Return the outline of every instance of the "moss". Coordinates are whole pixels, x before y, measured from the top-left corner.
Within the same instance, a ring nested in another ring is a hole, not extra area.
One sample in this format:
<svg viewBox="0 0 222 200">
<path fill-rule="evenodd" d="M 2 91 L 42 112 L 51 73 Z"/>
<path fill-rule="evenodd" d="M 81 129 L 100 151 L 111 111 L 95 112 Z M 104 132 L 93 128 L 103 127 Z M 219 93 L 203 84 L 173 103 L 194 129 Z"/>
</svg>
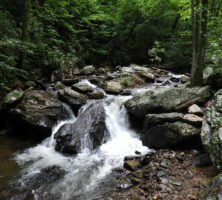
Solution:
<svg viewBox="0 0 222 200">
<path fill-rule="evenodd" d="M 132 77 L 130 76 L 128 76 L 121 79 L 121 85 L 125 86 L 123 87 L 128 87 L 130 83 L 131 81 L 132 83 Z"/>
</svg>

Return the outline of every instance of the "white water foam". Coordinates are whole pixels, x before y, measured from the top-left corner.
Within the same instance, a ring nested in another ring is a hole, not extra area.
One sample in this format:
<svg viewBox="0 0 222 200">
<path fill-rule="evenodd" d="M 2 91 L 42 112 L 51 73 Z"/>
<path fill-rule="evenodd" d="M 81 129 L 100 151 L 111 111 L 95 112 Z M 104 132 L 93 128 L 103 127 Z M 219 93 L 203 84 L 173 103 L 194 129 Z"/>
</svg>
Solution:
<svg viewBox="0 0 222 200">
<path fill-rule="evenodd" d="M 64 178 L 47 192 L 54 194 L 59 194 L 63 200 L 68 200 L 74 197 L 79 200 L 94 199 L 96 195 L 96 188 L 101 181 L 109 174 L 110 174 L 113 168 L 120 167 L 123 165 L 123 161 L 125 156 L 135 155 L 135 151 L 139 151 L 143 154 L 150 152 L 148 148 L 143 146 L 137 134 L 132 130 L 130 128 L 126 110 L 122 104 L 131 97 L 124 97 L 120 96 L 118 97 L 109 97 L 108 102 L 112 102 L 108 104 L 105 104 L 106 118 L 106 125 L 110 134 L 110 139 L 96 150 L 92 152 L 84 151 L 73 157 L 66 157 L 54 150 L 55 144 L 54 135 L 63 124 L 67 123 L 74 122 L 75 118 L 73 115 L 70 115 L 68 120 L 60 122 L 53 130 L 52 136 L 43 141 L 41 144 L 27 150 L 23 153 L 16 156 L 16 161 L 25 167 L 23 179 L 40 172 L 45 168 L 56 165 L 67 172 Z"/>
</svg>

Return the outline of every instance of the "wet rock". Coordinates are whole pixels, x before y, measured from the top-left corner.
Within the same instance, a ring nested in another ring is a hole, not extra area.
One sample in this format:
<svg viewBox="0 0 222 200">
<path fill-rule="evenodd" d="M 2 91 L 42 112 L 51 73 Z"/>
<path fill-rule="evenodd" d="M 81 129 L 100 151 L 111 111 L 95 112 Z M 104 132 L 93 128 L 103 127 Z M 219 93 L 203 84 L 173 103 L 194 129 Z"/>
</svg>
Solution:
<svg viewBox="0 0 222 200">
<path fill-rule="evenodd" d="M 17 190 L 18 195 L 16 195 L 10 198 L 10 199 L 17 200 L 41 199 L 48 200 L 59 200 L 60 198 L 56 195 L 49 192 L 51 186 L 63 178 L 66 172 L 59 167 L 57 166 L 51 166 L 53 167 L 49 167 L 42 170 L 38 173 L 36 173 L 32 176 L 27 176 L 24 180 L 23 178 L 22 184 L 19 188 L 15 188 L 10 196 Z"/>
<path fill-rule="evenodd" d="M 124 168 L 129 170 L 132 171 L 136 170 L 140 165 L 140 164 L 139 160 L 133 159 L 135 160 L 128 160 L 124 161 L 124 165 L 123 166 Z"/>
<path fill-rule="evenodd" d="M 146 71 L 142 71 L 138 73 L 139 75 L 147 81 L 152 81 L 152 83 L 155 79 L 155 75 L 152 73 Z"/>
<path fill-rule="evenodd" d="M 218 176 L 214 178 L 211 185 L 207 190 L 205 195 L 202 199 L 201 197 L 201 200 L 221 200 L 222 198 L 222 174 L 219 174 Z"/>
<path fill-rule="evenodd" d="M 146 131 L 151 128 L 157 125 L 163 124 L 163 123 L 167 122 L 171 122 L 182 121 L 184 115 L 181 113 L 162 113 L 160 114 L 147 114 L 144 121 L 143 126 L 143 130 Z"/>
<path fill-rule="evenodd" d="M 97 72 L 97 73 L 102 74 L 106 74 L 107 73 L 107 69 L 102 67 L 98 69 Z"/>
<path fill-rule="evenodd" d="M 82 93 L 86 93 L 93 92 L 93 87 L 88 84 L 89 83 L 84 82 L 80 82 L 78 83 L 77 83 L 73 85 L 72 86 L 71 88 L 76 91 Z"/>
<path fill-rule="evenodd" d="M 77 154 L 84 147 L 86 147 L 92 150 L 99 146 L 104 142 L 106 137 L 108 133 L 105 122 L 105 110 L 102 102 L 99 103 L 97 102 L 90 105 L 78 116 L 77 120 L 73 123 L 63 125 L 56 134 L 55 137 L 56 141 L 56 145 L 55 149 L 60 152 L 67 154 L 72 154 L 70 155 Z"/>
<path fill-rule="evenodd" d="M 60 90 L 65 88 L 66 86 L 62 83 L 58 81 L 58 82 L 55 83 L 53 87 L 55 90 Z"/>
<path fill-rule="evenodd" d="M 123 88 L 120 82 L 116 81 L 109 81 L 106 83 L 105 90 L 107 93 L 116 94 L 120 94 L 123 90 Z"/>
<path fill-rule="evenodd" d="M 93 99 L 103 99 L 105 95 L 103 91 L 99 90 L 94 90 L 94 91 L 88 94 L 88 98 Z"/>
<path fill-rule="evenodd" d="M 207 108 L 204 117 L 203 125 L 202 126 L 201 137 L 203 145 L 209 154 L 214 165 L 221 171 L 222 171 L 222 153 L 221 155 L 222 149 L 222 90 L 219 90 L 215 95 L 212 102 Z"/>
<path fill-rule="evenodd" d="M 184 114 L 183 121 L 189 124 L 194 125 L 201 127 L 203 119 L 203 118 L 193 114 L 186 114 L 185 116 Z"/>
<path fill-rule="evenodd" d="M 13 107 L 17 103 L 20 101 L 24 94 L 24 91 L 20 90 L 13 90 L 13 91 L 6 95 L 3 100 L 2 104 L 2 108 L 4 109 L 8 109 Z"/>
<path fill-rule="evenodd" d="M 169 147 L 180 145 L 181 142 L 184 142 L 184 145 L 187 141 L 189 147 L 189 140 L 196 140 L 196 136 L 198 136 L 200 132 L 200 129 L 186 123 L 180 122 L 176 122 L 172 123 L 167 123 L 154 127 L 149 130 L 142 136 L 142 140 L 143 144 L 151 148 L 159 149 L 162 148 L 171 148 Z"/>
<path fill-rule="evenodd" d="M 34 137 L 43 138 L 47 137 L 51 135 L 52 128 L 59 120 L 64 119 L 63 105 L 51 94 L 47 92 L 40 90 L 31 90 L 25 92 L 23 97 L 20 103 L 16 105 L 13 109 L 10 110 L 9 115 L 10 124 L 16 131 L 29 137 Z"/>
<path fill-rule="evenodd" d="M 84 105 L 86 102 L 87 98 L 86 96 L 75 91 L 69 88 L 66 88 L 58 91 L 58 96 L 60 100 L 65 102 L 65 103 L 69 104 L 75 113 L 77 113 L 80 107 Z"/>
<path fill-rule="evenodd" d="M 183 84 L 184 83 L 190 82 L 190 77 L 185 75 L 181 77 L 180 80 Z"/>
<path fill-rule="evenodd" d="M 173 87 L 167 88 L 160 88 L 150 91 L 148 91 L 142 94 L 136 96 L 125 103 L 125 107 L 126 107 L 130 114 L 134 115 L 134 116 L 142 118 L 143 117 L 147 114 L 150 113 L 159 113 L 170 112 L 174 111 L 180 106 L 186 103 L 189 107 L 189 102 L 191 102 L 195 101 L 195 103 L 199 103 L 204 102 L 209 98 L 211 97 L 212 93 L 212 91 L 210 87 L 206 86 L 207 87 L 183 88 L 177 88 Z"/>
<path fill-rule="evenodd" d="M 95 66 L 94 68 L 91 64 L 90 66 L 86 66 L 79 72 L 82 74 L 87 75 L 91 75 L 95 73 Z"/>
<path fill-rule="evenodd" d="M 188 113 L 191 114 L 201 115 L 202 117 L 203 113 L 203 110 L 197 105 L 195 104 L 191 106 L 188 108 Z"/>
</svg>

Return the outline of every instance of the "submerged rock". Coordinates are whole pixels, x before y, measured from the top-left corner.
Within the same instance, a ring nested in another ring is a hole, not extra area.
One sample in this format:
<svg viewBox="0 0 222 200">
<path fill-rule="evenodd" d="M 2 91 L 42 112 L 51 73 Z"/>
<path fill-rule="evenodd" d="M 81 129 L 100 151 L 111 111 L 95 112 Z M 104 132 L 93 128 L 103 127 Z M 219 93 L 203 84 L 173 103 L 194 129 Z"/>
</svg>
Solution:
<svg viewBox="0 0 222 200">
<path fill-rule="evenodd" d="M 195 141 L 197 136 L 200 134 L 200 129 L 186 123 L 180 122 L 175 122 L 173 123 L 165 123 L 161 125 L 157 125 L 157 126 L 150 129 L 142 136 L 142 140 L 143 144 L 151 148 L 159 149 L 162 148 L 168 148 L 179 145 L 183 141 L 185 145 L 186 143 L 186 141 L 194 139 Z M 184 146 L 189 146 L 189 141 L 187 145 Z"/>
<path fill-rule="evenodd" d="M 75 91 L 69 88 L 64 88 L 66 89 L 60 90 L 58 92 L 58 96 L 60 100 L 65 102 L 65 103 L 69 104 L 71 108 L 72 108 L 75 113 L 77 113 L 80 107 L 82 107 L 86 102 L 87 98 L 86 96 Z"/>
<path fill-rule="evenodd" d="M 204 119 L 201 134 L 202 143 L 209 154 L 214 165 L 221 171 L 222 171 L 222 89 L 216 93 L 212 102 L 207 108 L 204 117 Z"/>
<path fill-rule="evenodd" d="M 20 133 L 24 134 L 29 137 L 34 137 L 43 138 L 47 137 L 51 135 L 52 127 L 56 124 L 58 120 L 64 119 L 64 115 L 63 107 L 62 103 L 57 100 L 53 95 L 47 92 L 40 90 L 31 90 L 25 92 L 23 97 L 20 103 L 16 105 L 13 109 L 10 110 L 9 115 L 10 124 L 15 130 L 17 134 L 18 130 Z"/>
<path fill-rule="evenodd" d="M 172 87 L 168 88 L 160 88 L 150 91 L 148 91 L 133 98 L 129 100 L 125 103 L 125 105 L 130 114 L 134 115 L 134 116 L 142 118 L 143 117 L 147 114 L 150 113 L 158 113 L 171 112 L 177 110 L 177 107 L 182 105 L 183 104 L 187 103 L 187 106 L 189 106 L 189 102 L 194 103 L 192 102 L 199 103 L 204 102 L 209 98 L 211 97 L 212 93 L 212 91 L 210 87 L 206 86 L 206 87 L 184 88 L 176 88 Z"/>
<path fill-rule="evenodd" d="M 106 135 L 107 131 L 105 120 L 106 116 L 105 115 L 105 110 L 102 102 L 98 103 L 98 102 L 90 105 L 80 114 L 75 122 L 70 124 L 66 124 L 59 129 L 55 136 L 56 142 L 56 150 L 63 153 L 68 154 L 76 154 L 81 151 L 84 147 L 88 148 L 92 150 L 94 149 L 103 143 Z"/>
</svg>

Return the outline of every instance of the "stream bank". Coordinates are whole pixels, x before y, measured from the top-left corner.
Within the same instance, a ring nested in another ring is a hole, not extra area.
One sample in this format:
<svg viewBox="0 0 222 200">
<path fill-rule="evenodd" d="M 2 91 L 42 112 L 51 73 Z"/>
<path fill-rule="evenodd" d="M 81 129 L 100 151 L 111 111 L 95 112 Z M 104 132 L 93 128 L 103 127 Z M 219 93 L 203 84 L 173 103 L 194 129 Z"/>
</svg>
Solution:
<svg viewBox="0 0 222 200">
<path fill-rule="evenodd" d="M 3 100 L 3 111 L 8 113 L 9 124 L 13 125 L 13 133 L 18 129 L 18 136 L 22 135 L 28 138 L 32 138 L 36 135 L 44 141 L 22 152 L 16 152 L 13 157 L 20 168 L 18 172 L 18 179 L 11 177 L 9 191 L 3 191 L 3 198 L 21 200 L 37 198 L 41 200 L 50 199 L 76 199 L 80 200 L 112 198 L 132 199 L 141 198 L 156 199 L 185 198 L 186 192 L 179 197 L 177 193 L 183 191 L 184 186 L 190 185 L 191 189 L 196 187 L 194 179 L 207 179 L 214 175 L 215 169 L 211 166 L 212 173 L 204 173 L 208 168 L 201 169 L 193 167 L 192 160 L 194 153 L 190 149 L 202 150 L 200 136 L 203 113 L 207 106 L 207 103 L 214 93 L 210 87 L 194 88 L 186 88 L 190 77 L 182 75 L 175 75 L 164 70 L 152 69 L 133 65 L 128 67 L 123 67 L 116 71 L 96 70 L 92 65 L 75 72 L 64 74 L 61 79 L 53 75 L 53 83 L 46 86 L 44 91 L 36 85 L 28 88 L 23 92 L 17 89 L 13 91 Z M 203 184 L 199 180 L 200 190 L 190 191 L 189 198 L 199 198 L 209 183 Z M 179 151 L 165 150 L 155 151 L 149 148 L 161 149 L 169 148 L 174 149 L 182 146 L 188 150 Z M 207 156 L 207 164 L 212 165 Z M 127 170 L 119 169 L 123 165 Z M 115 168 L 119 168 L 116 172 L 112 173 Z M 133 197 L 137 192 L 141 195 Z"/>
</svg>

